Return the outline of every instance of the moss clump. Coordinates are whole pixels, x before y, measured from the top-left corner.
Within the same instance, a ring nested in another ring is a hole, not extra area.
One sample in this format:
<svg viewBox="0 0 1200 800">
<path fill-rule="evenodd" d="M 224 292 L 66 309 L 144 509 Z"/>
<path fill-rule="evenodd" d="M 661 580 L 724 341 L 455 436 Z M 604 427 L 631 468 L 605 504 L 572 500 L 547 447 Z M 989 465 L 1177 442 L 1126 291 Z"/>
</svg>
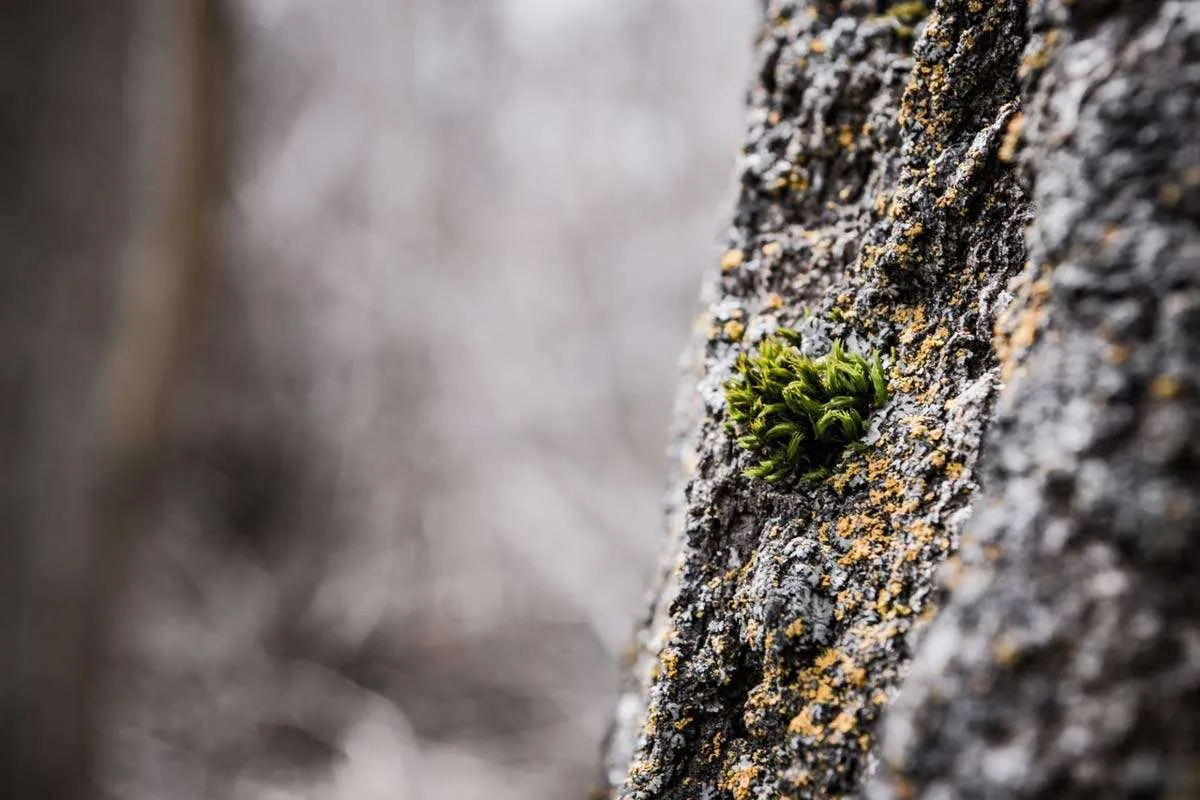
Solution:
<svg viewBox="0 0 1200 800">
<path fill-rule="evenodd" d="M 819 358 L 810 358 L 799 352 L 800 333 L 784 328 L 763 342 L 754 355 L 741 354 L 736 364 L 736 375 L 724 384 L 729 413 L 728 430 L 737 436 L 738 445 L 760 456 L 758 463 L 743 474 L 773 482 L 798 473 L 806 480 L 818 480 L 830 474 L 830 468 L 846 448 L 860 438 L 866 430 L 866 418 L 888 400 L 888 391 L 878 352 L 873 351 L 869 358 L 846 350 L 841 341 L 835 340 L 829 353 Z"/>
</svg>

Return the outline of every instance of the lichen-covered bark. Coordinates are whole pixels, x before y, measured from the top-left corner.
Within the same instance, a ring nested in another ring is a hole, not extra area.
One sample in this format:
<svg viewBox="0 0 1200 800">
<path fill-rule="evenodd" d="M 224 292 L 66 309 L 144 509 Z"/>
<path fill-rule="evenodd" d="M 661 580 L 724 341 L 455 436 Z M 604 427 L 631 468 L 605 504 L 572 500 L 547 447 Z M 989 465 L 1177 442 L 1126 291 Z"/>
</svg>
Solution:
<svg viewBox="0 0 1200 800">
<path fill-rule="evenodd" d="M 1187 3 L 941 0 L 923 19 L 916 5 L 845 2 L 771 2 L 759 41 L 739 204 L 721 269 L 708 286 L 679 410 L 681 450 L 669 522 L 668 562 L 638 643 L 607 756 L 608 794 L 622 799 L 828 797 L 871 792 L 877 797 L 1062 796 L 1077 792 L 1182 791 L 1200 747 L 1195 694 L 1200 678 L 1200 632 L 1196 627 L 1196 463 L 1200 157 L 1195 135 L 1197 7 Z M 774 487 L 740 476 L 747 460 L 724 430 L 722 387 L 735 358 L 780 324 L 801 329 L 815 354 L 837 337 L 888 352 L 892 401 L 873 417 L 868 452 L 850 457 L 824 482 Z"/>
<path fill-rule="evenodd" d="M 1033 282 L 1009 318 L 1012 337 L 1034 341 L 1012 358 L 987 453 L 986 488 L 965 534 L 958 584 L 923 643 L 885 728 L 881 753 L 887 767 L 873 796 L 1040 797 L 1200 797 L 1200 230 L 1200 5 L 1184 2 L 1034 4 L 1029 22 L 1047 69 L 1027 87 L 1024 163 L 1037 211 L 1028 235 Z"/>
</svg>

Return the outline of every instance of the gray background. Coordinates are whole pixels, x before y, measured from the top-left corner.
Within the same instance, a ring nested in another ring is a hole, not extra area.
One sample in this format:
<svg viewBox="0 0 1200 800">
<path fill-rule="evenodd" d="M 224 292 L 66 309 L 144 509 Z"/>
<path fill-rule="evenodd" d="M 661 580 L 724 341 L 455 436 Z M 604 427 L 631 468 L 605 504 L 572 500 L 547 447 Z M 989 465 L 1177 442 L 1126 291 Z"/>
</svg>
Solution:
<svg viewBox="0 0 1200 800">
<path fill-rule="evenodd" d="M 666 436 L 680 353 L 695 313 L 700 274 L 717 263 L 733 190 L 732 161 L 742 135 L 754 4 L 688 0 L 245 1 L 240 7 L 232 196 L 222 215 L 226 263 L 162 485 L 151 536 L 128 592 L 107 752 L 109 791 L 120 797 L 568 798 L 582 796 L 594 779 L 617 678 L 661 541 Z M 257 479 L 283 497 L 247 548 L 222 532 Z"/>
</svg>

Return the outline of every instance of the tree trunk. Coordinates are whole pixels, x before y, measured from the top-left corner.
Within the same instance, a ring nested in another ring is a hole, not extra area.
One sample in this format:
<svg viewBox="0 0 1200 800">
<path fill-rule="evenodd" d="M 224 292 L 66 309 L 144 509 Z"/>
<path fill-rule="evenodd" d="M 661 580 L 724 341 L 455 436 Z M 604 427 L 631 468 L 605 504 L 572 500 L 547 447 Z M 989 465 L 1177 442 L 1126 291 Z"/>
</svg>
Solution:
<svg viewBox="0 0 1200 800">
<path fill-rule="evenodd" d="M 679 461 L 670 503 L 668 557 L 638 643 L 607 753 L 607 795 L 623 798 L 996 797 L 1193 797 L 1200 791 L 1200 388 L 1200 62 L 1200 7 L 1186 2 L 1111 0 L 940 0 L 926 13 L 921 3 L 771 1 L 759 37 L 738 205 L 721 269 L 709 282 L 677 414 Z M 846 456 L 826 479 L 773 485 L 741 475 L 752 462 L 726 431 L 722 387 L 735 361 L 777 326 L 796 327 L 815 356 L 837 339 L 883 352 L 892 399 L 872 417 L 866 451 Z"/>
</svg>

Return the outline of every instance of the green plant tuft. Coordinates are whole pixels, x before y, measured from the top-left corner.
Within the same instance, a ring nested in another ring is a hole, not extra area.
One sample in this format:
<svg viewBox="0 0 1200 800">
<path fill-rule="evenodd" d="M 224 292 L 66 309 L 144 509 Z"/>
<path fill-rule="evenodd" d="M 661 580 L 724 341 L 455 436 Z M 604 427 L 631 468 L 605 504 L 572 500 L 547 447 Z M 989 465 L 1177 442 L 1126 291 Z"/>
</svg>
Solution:
<svg viewBox="0 0 1200 800">
<path fill-rule="evenodd" d="M 741 447 L 758 455 L 760 461 L 743 474 L 775 482 L 796 473 L 808 481 L 824 478 L 845 449 L 863 436 L 870 413 L 887 402 L 888 390 L 878 352 L 872 351 L 870 357 L 847 351 L 840 340 L 835 340 L 829 353 L 817 359 L 804 356 L 798 348 L 802 336 L 792 329 L 781 329 L 760 345 L 754 355 L 741 354 L 735 366 L 736 374 L 724 386 L 729 415 L 726 426 Z"/>
</svg>

